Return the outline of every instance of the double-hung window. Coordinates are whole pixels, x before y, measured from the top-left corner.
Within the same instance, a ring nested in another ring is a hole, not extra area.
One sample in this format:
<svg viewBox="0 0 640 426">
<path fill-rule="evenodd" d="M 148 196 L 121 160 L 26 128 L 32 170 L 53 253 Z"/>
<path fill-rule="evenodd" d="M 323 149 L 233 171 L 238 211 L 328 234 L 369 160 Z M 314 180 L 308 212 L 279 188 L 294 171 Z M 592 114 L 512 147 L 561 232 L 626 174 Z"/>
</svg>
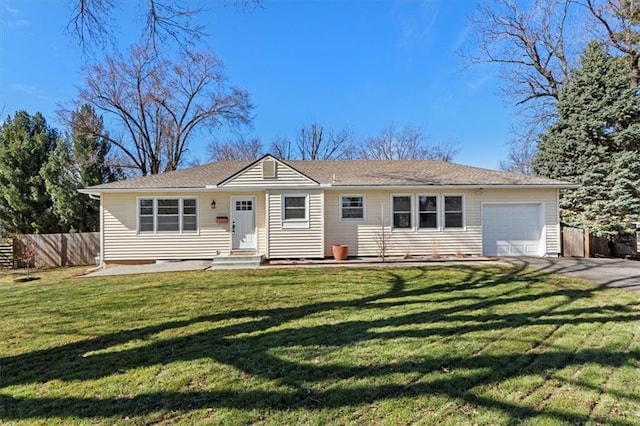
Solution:
<svg viewBox="0 0 640 426">
<path fill-rule="evenodd" d="M 393 226 L 394 229 L 412 229 L 412 195 L 394 195 L 392 198 L 392 204 Z"/>
<path fill-rule="evenodd" d="M 365 217 L 364 212 L 364 195 L 343 195 L 340 197 L 341 203 L 340 217 L 342 221 L 364 221 Z"/>
<path fill-rule="evenodd" d="M 156 218 L 157 223 L 156 228 L 157 232 L 180 232 L 180 199 L 156 199 L 157 207 L 157 220 Z"/>
<path fill-rule="evenodd" d="M 153 199 L 139 199 L 139 210 L 138 231 L 141 233 L 153 233 L 155 230 L 155 223 L 154 204 L 155 204 Z"/>
<path fill-rule="evenodd" d="M 309 224 L 309 203 L 307 194 L 291 194 L 291 195 L 282 195 L 282 226 L 285 228 L 308 228 Z"/>
<path fill-rule="evenodd" d="M 188 198 L 182 199 L 182 232 L 197 232 L 197 202 L 195 198 Z"/>
<path fill-rule="evenodd" d="M 284 220 L 302 220 L 306 219 L 306 196 L 284 196 Z"/>
<path fill-rule="evenodd" d="M 438 197 L 435 195 L 420 195 L 418 198 L 418 225 L 420 229 L 438 229 Z"/>
<path fill-rule="evenodd" d="M 463 199 L 462 195 L 444 195 L 444 228 L 463 228 L 464 226 Z"/>
<path fill-rule="evenodd" d="M 138 233 L 174 233 L 197 232 L 198 227 L 197 214 L 197 198 L 140 198 L 138 209 Z"/>
</svg>

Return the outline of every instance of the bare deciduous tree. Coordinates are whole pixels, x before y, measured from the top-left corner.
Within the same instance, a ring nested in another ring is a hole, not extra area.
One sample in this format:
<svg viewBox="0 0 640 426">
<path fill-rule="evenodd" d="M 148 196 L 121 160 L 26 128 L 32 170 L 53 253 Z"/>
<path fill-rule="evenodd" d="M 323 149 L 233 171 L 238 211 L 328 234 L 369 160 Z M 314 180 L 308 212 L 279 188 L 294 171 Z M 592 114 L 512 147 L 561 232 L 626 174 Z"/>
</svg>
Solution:
<svg viewBox="0 0 640 426">
<path fill-rule="evenodd" d="M 144 2 L 138 2 L 138 7 L 143 25 L 141 35 L 150 47 L 156 48 L 160 42 L 173 41 L 185 48 L 205 35 L 203 26 L 192 23 L 194 18 L 205 11 L 203 6 L 194 2 L 178 2 L 171 0 L 148 0 Z M 112 12 L 119 5 L 125 2 L 121 0 L 71 0 L 70 5 L 72 10 L 70 19 L 67 25 L 67 30 L 78 39 L 82 47 L 86 49 L 94 45 L 102 45 L 114 42 L 115 28 L 109 23 L 113 20 Z M 254 8 L 261 4 L 261 0 L 235 0 L 236 5 L 245 10 Z"/>
<path fill-rule="evenodd" d="M 475 63 L 482 62 L 501 64 L 504 68 L 501 77 L 508 82 L 505 92 L 508 96 L 516 98 L 519 104 L 525 104 L 535 100 L 547 105 L 555 103 L 562 88 L 569 79 L 570 65 L 565 51 L 566 47 L 565 38 L 571 0 L 534 0 L 525 10 L 517 0 L 495 0 L 491 5 L 487 4 L 482 5 L 472 19 L 472 23 L 476 29 L 477 51 L 462 53 L 466 58 Z"/>
<path fill-rule="evenodd" d="M 531 138 L 530 134 L 538 134 L 557 117 L 555 106 L 561 91 L 571 77 L 571 69 L 576 65 L 577 59 L 591 39 L 602 41 L 625 57 L 637 83 L 640 82 L 640 5 L 637 0 L 534 0 L 527 4 L 514 0 L 494 0 L 481 5 L 471 22 L 475 28 L 477 44 L 462 55 L 472 63 L 491 63 L 503 66 L 499 77 L 505 82 L 504 94 L 508 98 L 514 100 L 524 114 L 525 137 L 511 142 L 509 157 L 501 166 L 510 170 L 531 171 L 530 165 L 525 164 L 535 150 L 536 138 Z"/>
<path fill-rule="evenodd" d="M 501 76 L 507 83 L 506 94 L 516 99 L 519 104 L 527 104 L 534 100 L 554 103 L 570 77 L 570 71 L 590 40 L 602 41 L 627 59 L 632 72 L 640 81 L 640 5 L 637 0 L 534 0 L 526 6 L 516 0 L 494 0 L 481 6 L 471 21 L 475 28 L 477 44 L 472 52 L 462 52 L 463 56 L 473 63 L 481 62 L 500 64 L 504 66 Z"/>
<path fill-rule="evenodd" d="M 221 125 L 241 126 L 249 124 L 252 106 L 246 91 L 226 85 L 222 61 L 212 53 L 182 51 L 179 60 L 175 63 L 145 48 L 133 47 L 127 56 L 108 56 L 103 63 L 88 66 L 83 69 L 85 86 L 80 90 L 79 102 L 90 104 L 119 126 L 122 133 L 121 138 L 112 137 L 114 133 L 102 135 L 121 151 L 122 155 L 129 162 L 121 167 L 136 168 L 144 175 L 173 170 L 179 167 L 191 137 L 195 130 L 211 131 Z"/>
<path fill-rule="evenodd" d="M 208 145 L 208 149 L 211 161 L 248 161 L 258 159 L 261 155 L 262 147 L 262 143 L 259 138 L 246 139 L 244 138 L 240 138 L 236 140 L 230 140 L 223 142 L 214 141 Z"/>
<path fill-rule="evenodd" d="M 428 159 L 441 161 L 448 162 L 452 162 L 455 156 L 459 151 L 457 145 L 453 139 L 448 139 L 443 142 L 437 145 L 432 145 L 427 147 L 427 154 L 425 158 Z"/>
<path fill-rule="evenodd" d="M 271 148 L 271 154 L 278 158 L 282 160 L 288 160 L 293 159 L 294 156 L 292 142 L 285 137 L 279 136 L 272 141 Z"/>
<path fill-rule="evenodd" d="M 532 162 L 536 151 L 536 144 L 534 140 L 528 139 L 515 139 L 509 142 L 509 153 L 507 159 L 500 162 L 500 170 L 529 175 L 533 174 Z"/>
<path fill-rule="evenodd" d="M 391 239 L 392 235 L 388 220 L 385 217 L 385 213 L 384 204 L 381 203 L 380 208 L 380 214 L 378 219 L 379 221 L 374 237 L 377 249 L 378 256 L 382 262 L 386 262 L 388 250 L 390 249 L 391 245 Z"/>
<path fill-rule="evenodd" d="M 353 134 L 350 129 L 346 128 L 339 131 L 327 130 L 321 125 L 314 122 L 306 126 L 301 127 L 295 143 L 285 138 L 279 138 L 273 141 L 271 149 L 274 155 L 279 158 L 285 160 L 330 160 L 351 158 L 353 154 Z"/>
<path fill-rule="evenodd" d="M 385 128 L 376 136 L 370 138 L 363 143 L 359 148 L 358 157 L 365 159 L 388 160 L 431 159 L 451 162 L 457 151 L 457 149 L 451 140 L 441 145 L 429 146 L 426 142 L 426 138 L 422 129 L 412 125 L 408 125 L 398 128 L 394 123 Z"/>
<path fill-rule="evenodd" d="M 629 68 L 633 75 L 635 84 L 640 83 L 640 5 L 637 0 L 586 0 L 585 5 L 603 33 L 601 37 L 607 44 L 618 51 L 626 58 Z"/>
</svg>

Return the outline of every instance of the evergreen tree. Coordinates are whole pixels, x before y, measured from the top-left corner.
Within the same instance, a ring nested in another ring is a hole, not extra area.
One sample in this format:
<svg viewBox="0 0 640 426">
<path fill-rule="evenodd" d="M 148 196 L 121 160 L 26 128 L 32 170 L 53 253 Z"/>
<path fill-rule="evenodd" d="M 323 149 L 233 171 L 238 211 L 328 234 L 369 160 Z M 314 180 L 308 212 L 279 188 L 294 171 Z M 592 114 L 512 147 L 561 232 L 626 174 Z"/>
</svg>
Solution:
<svg viewBox="0 0 640 426">
<path fill-rule="evenodd" d="M 24 111 L 18 111 L 13 118 L 8 117 L 2 126 L 0 134 L 0 221 L 6 233 L 36 233 L 59 232 L 60 227 L 53 210 L 53 201 L 47 190 L 41 171 L 55 147 L 59 138 L 58 132 L 48 126 L 42 114 L 36 113 L 33 117 Z"/>
<path fill-rule="evenodd" d="M 108 158 L 112 145 L 105 137 L 99 136 L 105 134 L 102 116 L 97 115 L 92 105 L 85 104 L 72 114 L 72 119 L 71 123 L 73 144 L 73 155 L 79 171 L 79 181 L 81 188 L 110 182 L 123 178 L 121 170 L 108 164 Z"/>
<path fill-rule="evenodd" d="M 580 189 L 564 194 L 561 201 L 561 214 L 563 221 L 571 226 L 588 228 L 594 235 L 611 236 L 634 231 L 632 224 L 640 219 L 640 100 L 637 86 L 624 59 L 611 56 L 601 44 L 591 43 L 582 55 L 580 67 L 572 73 L 569 84 L 562 90 L 557 104 L 559 119 L 541 138 L 533 164 L 535 174 L 581 184 Z"/>
<path fill-rule="evenodd" d="M 77 173 L 74 166 L 74 162 L 72 156 L 72 148 L 68 139 L 62 138 L 58 138 L 55 146 L 41 170 L 41 175 L 44 181 L 47 192 L 51 197 L 53 201 L 53 211 L 58 221 L 61 232 L 80 231 L 87 231 L 83 225 L 84 211 L 87 206 L 83 203 L 85 197 L 77 192 L 79 188 Z"/>
<path fill-rule="evenodd" d="M 46 164 L 42 171 L 42 175 L 46 182 L 47 190 L 54 200 L 54 211 L 59 220 L 61 226 L 65 232 L 74 231 L 78 232 L 97 231 L 99 227 L 99 200 L 90 199 L 87 195 L 78 193 L 77 189 L 114 181 L 120 177 L 121 173 L 107 164 L 107 158 L 110 148 L 109 142 L 100 136 L 103 132 L 103 122 L 101 117 L 97 116 L 94 109 L 87 104 L 72 113 L 71 122 L 71 139 L 59 139 Z"/>
</svg>

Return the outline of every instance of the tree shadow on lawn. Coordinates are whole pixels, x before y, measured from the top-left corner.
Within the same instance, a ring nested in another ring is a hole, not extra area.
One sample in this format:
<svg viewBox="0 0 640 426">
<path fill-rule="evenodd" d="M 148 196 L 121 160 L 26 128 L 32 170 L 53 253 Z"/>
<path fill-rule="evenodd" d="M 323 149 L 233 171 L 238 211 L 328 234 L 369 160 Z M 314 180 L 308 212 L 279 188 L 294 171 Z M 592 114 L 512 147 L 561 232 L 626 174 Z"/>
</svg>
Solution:
<svg viewBox="0 0 640 426">
<path fill-rule="evenodd" d="M 316 364 L 290 361 L 274 355 L 275 351 L 299 346 L 345 348 L 364 342 L 402 338 L 463 339 L 470 333 L 489 331 L 506 333 L 519 327 L 550 326 L 551 334 L 564 325 L 640 321 L 640 312 L 614 305 L 580 308 L 566 306 L 580 299 L 590 298 L 599 288 L 584 289 L 552 287 L 526 292 L 544 279 L 544 275 L 523 268 L 505 269 L 502 274 L 468 266 L 466 276 L 457 282 L 436 284 L 421 288 L 406 288 L 407 278 L 387 270 L 390 288 L 383 293 L 350 300 L 314 303 L 287 308 L 240 310 L 123 331 L 53 348 L 0 359 L 0 419 L 10 420 L 51 417 L 101 417 L 147 415 L 162 410 L 182 411 L 217 407 L 272 410 L 336 408 L 361 405 L 389 399 L 422 395 L 440 395 L 506 413 L 513 421 L 542 414 L 567 422 L 586 422 L 589 416 L 556 409 L 542 408 L 480 395 L 472 391 L 475 387 L 495 384 L 524 375 L 548 376 L 551 372 L 586 363 L 615 368 L 640 358 L 640 351 L 560 348 L 546 351 L 535 351 L 544 341 L 522 353 L 494 354 L 481 350 L 471 356 L 430 356 L 426 354 L 406 361 L 373 365 Z M 126 372 L 132 369 L 204 358 L 233 367 L 250 376 L 274 382 L 274 390 L 209 391 L 162 391 L 120 398 L 37 397 L 13 398 L 1 390 L 12 385 L 44 383 L 51 380 L 88 381 Z M 330 311 L 352 309 L 362 312 L 372 309 L 390 309 L 422 303 L 425 309 L 368 320 L 350 319 L 335 322 L 278 329 L 281 325 Z M 431 381 L 394 382 L 375 385 L 340 386 L 340 381 L 376 379 L 395 374 L 436 375 Z M 156 340 L 150 338 L 160 332 L 202 323 L 215 323 L 223 321 L 233 322 L 184 336 Z M 510 304 L 530 302 L 533 309 L 523 311 L 511 310 L 507 313 L 476 313 Z M 109 352 L 104 351 L 114 346 L 148 338 L 148 345 Z M 498 291 L 491 297 L 473 295 L 472 290 L 491 287 Z M 313 390 L 312 386 L 326 380 L 338 385 L 326 390 Z M 608 392 L 613 396 L 638 400 L 638 394 Z M 445 371 L 450 369 L 475 371 L 470 375 L 452 375 Z M 415 268 L 417 275 L 408 280 L 418 280 L 429 269 Z M 439 306 L 443 301 L 458 302 L 452 306 Z M 542 299 L 549 302 L 543 307 L 536 306 Z M 416 324 L 430 325 L 422 329 L 414 329 Z M 632 424 L 620 419 L 619 424 Z"/>
</svg>

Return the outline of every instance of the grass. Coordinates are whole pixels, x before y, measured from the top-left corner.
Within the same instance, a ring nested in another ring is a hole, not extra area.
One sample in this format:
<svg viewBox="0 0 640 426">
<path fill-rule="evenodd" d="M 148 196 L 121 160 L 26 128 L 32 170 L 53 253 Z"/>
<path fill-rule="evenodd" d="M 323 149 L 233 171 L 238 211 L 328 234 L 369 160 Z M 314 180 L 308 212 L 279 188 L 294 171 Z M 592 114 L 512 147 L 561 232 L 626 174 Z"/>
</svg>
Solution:
<svg viewBox="0 0 640 426">
<path fill-rule="evenodd" d="M 10 273 L 0 277 L 0 423 L 95 424 L 243 424 L 250 423 L 273 424 L 611 424 L 640 424 L 640 294 L 603 288 L 582 281 L 530 271 L 496 267 L 432 266 L 424 268 L 270 270 L 201 272 L 87 279 L 74 277 L 78 269 L 39 271 L 40 281 L 13 284 Z"/>
</svg>

